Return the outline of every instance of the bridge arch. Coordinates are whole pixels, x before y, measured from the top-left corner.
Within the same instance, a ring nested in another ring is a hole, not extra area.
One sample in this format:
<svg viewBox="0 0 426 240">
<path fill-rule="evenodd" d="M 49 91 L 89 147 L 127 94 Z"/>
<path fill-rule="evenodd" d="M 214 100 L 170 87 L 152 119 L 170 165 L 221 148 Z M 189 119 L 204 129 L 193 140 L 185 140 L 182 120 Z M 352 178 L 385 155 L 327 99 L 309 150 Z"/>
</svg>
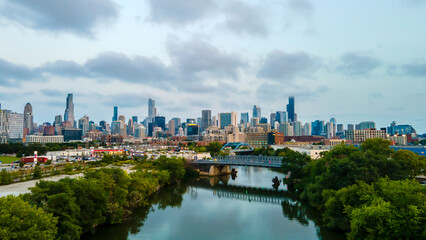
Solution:
<svg viewBox="0 0 426 240">
<path fill-rule="evenodd" d="M 227 143 L 222 147 L 220 151 L 224 150 L 226 147 L 230 147 L 234 150 L 242 149 L 240 148 L 244 146 L 250 147 L 249 148 L 250 150 L 254 150 L 254 148 L 247 143 L 245 142 L 229 142 Z"/>
</svg>

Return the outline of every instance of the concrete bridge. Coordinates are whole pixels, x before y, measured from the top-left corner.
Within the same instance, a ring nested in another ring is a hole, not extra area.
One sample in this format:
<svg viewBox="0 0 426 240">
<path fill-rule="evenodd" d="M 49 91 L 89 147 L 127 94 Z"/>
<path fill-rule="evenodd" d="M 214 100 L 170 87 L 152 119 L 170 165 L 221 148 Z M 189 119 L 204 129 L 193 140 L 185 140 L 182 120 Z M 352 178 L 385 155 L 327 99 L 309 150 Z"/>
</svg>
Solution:
<svg viewBox="0 0 426 240">
<path fill-rule="evenodd" d="M 282 164 L 282 157 L 276 156 L 266 156 L 244 155 L 238 155 L 234 156 L 219 156 L 212 159 L 201 159 L 190 163 L 201 172 L 208 173 L 208 175 L 213 176 L 227 174 L 231 173 L 230 166 L 252 166 L 259 167 L 276 168 L 280 168 Z"/>
<path fill-rule="evenodd" d="M 248 155 L 238 155 L 234 156 L 220 156 L 210 159 L 202 159 L 192 162 L 192 164 L 217 165 L 224 165 L 245 166 L 254 166 L 259 167 L 276 168 L 280 168 L 282 164 L 282 157 L 278 156 L 268 156 Z"/>
</svg>

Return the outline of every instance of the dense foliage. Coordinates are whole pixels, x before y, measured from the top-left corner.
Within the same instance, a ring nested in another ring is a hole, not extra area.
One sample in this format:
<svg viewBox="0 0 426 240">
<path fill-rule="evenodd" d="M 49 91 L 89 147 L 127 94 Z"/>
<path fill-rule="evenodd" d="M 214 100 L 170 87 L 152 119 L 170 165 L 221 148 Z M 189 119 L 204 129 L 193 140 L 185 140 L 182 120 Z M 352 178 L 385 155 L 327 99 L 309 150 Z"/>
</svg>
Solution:
<svg viewBox="0 0 426 240">
<path fill-rule="evenodd" d="M 218 156 L 222 147 L 222 144 L 218 142 L 213 142 L 209 143 L 206 147 L 206 151 L 209 152 L 212 157 L 214 156 Z"/>
<path fill-rule="evenodd" d="M 401 150 L 395 151 L 389 147 L 390 141 L 379 139 L 371 139 L 366 141 L 358 148 L 353 146 L 339 145 L 324 154 L 322 158 L 311 162 L 308 157 L 301 154 L 288 152 L 284 154 L 283 165 L 283 170 L 287 171 L 291 170 L 292 174 L 288 182 L 296 187 L 301 193 L 301 198 L 307 201 L 312 205 L 323 212 L 324 223 L 331 228 L 349 231 L 348 237 L 352 239 L 417 239 L 421 237 L 426 237 L 424 229 L 426 222 L 425 208 L 426 196 L 426 188 L 412 179 L 421 174 L 426 167 L 426 158 L 407 150 Z"/>
<path fill-rule="evenodd" d="M 0 234 L 0 239 L 79 239 L 82 234 L 92 230 L 100 224 L 114 224 L 119 223 L 132 213 L 133 209 L 149 204 L 148 197 L 158 190 L 160 186 L 181 180 L 191 171 L 185 160 L 181 158 L 173 158 L 161 157 L 153 163 L 149 161 L 152 166 L 150 170 L 138 170 L 128 174 L 120 168 L 101 168 L 87 172 L 83 177 L 74 179 L 66 178 L 56 182 L 40 180 L 29 194 L 25 194 L 23 198 L 26 202 L 21 199 L 15 199 L 18 205 L 13 206 L 16 214 L 7 208 L 11 197 L 0 198 L 1 223 Z M 14 219 L 13 226 L 6 222 L 6 217 Z M 45 222 L 37 224 L 33 221 L 42 221 L 45 218 Z M 46 232 L 45 226 L 51 227 L 50 231 Z M 22 212 L 15 209 L 16 208 L 22 208 Z M 33 224 L 32 229 L 28 223 Z M 28 218 L 33 215 L 33 220 Z M 3 178 L 8 177 L 4 174 Z"/>
<path fill-rule="evenodd" d="M 56 225 L 58 223 L 57 218 L 53 217 L 53 214 L 44 212 L 42 209 L 35 207 L 24 201 L 19 197 L 15 197 L 10 195 L 10 196 L 0 198 L 0 239 L 36 239 L 45 240 L 56 239 L 57 228 Z"/>
</svg>

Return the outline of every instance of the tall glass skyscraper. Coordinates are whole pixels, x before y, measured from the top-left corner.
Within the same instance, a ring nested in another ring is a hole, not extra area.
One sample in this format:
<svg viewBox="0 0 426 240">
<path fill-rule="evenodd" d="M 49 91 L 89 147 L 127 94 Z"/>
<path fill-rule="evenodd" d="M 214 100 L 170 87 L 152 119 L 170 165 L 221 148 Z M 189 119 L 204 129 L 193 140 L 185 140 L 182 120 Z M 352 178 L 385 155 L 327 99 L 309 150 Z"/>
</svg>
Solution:
<svg viewBox="0 0 426 240">
<path fill-rule="evenodd" d="M 243 113 L 241 113 L 241 122 L 244 123 L 249 123 L 249 113 L 247 112 Z"/>
<path fill-rule="evenodd" d="M 66 108 L 64 116 L 64 121 L 68 121 L 69 122 L 74 126 L 74 120 L 75 122 L 74 113 L 73 95 L 72 93 L 69 93 L 67 97 L 66 106 Z"/>
<path fill-rule="evenodd" d="M 114 109 L 112 121 L 118 121 L 118 107 L 116 106 L 114 106 Z"/>
<path fill-rule="evenodd" d="M 153 119 L 154 119 L 154 118 L 156 115 L 155 100 L 149 99 L 148 100 L 148 118 Z"/>
<path fill-rule="evenodd" d="M 260 120 L 261 116 L 261 111 L 260 106 L 254 105 L 253 110 L 253 118 L 259 118 Z"/>
<path fill-rule="evenodd" d="M 291 96 L 289 98 L 289 104 L 288 102 L 287 106 L 288 122 L 294 122 L 296 120 L 295 117 L 295 105 L 294 98 L 295 97 Z"/>
<path fill-rule="evenodd" d="M 201 127 L 201 131 L 205 130 L 206 129 L 210 126 L 212 125 L 211 114 L 211 110 L 202 110 Z"/>
</svg>

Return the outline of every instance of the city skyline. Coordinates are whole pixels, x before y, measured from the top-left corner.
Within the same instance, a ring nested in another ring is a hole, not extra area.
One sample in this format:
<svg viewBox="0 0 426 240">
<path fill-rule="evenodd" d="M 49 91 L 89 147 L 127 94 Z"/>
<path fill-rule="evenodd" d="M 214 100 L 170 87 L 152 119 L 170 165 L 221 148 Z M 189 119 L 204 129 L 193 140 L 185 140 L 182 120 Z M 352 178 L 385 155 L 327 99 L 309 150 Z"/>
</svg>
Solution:
<svg viewBox="0 0 426 240">
<path fill-rule="evenodd" d="M 287 98 L 294 95 L 297 100 L 297 119 L 304 122 L 335 117 L 338 123 L 354 123 L 371 120 L 379 126 L 388 126 L 392 121 L 412 125 L 421 133 L 426 132 L 426 119 L 420 106 L 426 99 L 424 91 L 426 84 L 426 49 L 420 47 L 426 39 L 424 26 L 426 5 L 423 1 L 377 1 L 373 4 L 369 1 L 326 1 L 318 2 L 307 0 L 224 2 L 213 0 L 192 4 L 176 4 L 169 0 L 154 1 L 150 0 L 139 3 L 128 1 L 84 1 L 80 4 L 69 4 L 73 9 L 64 10 L 63 5 L 48 4 L 36 6 L 28 2 L 0 0 L 0 11 L 7 13 L 0 16 L 2 44 L 0 48 L 0 100 L 3 107 L 20 113 L 27 102 L 32 104 L 35 123 L 52 122 L 56 115 L 63 114 L 63 96 L 70 92 L 74 94 L 74 115 L 76 120 L 87 114 L 95 121 L 111 120 L 111 108 L 116 105 L 127 118 L 137 114 L 142 119 L 147 117 L 147 98 L 155 99 L 159 113 L 169 119 L 176 116 L 195 118 L 201 116 L 201 109 L 212 109 L 212 117 L 221 112 L 251 112 L 253 105 L 260 105 L 264 118 L 277 111 L 286 111 Z"/>
<path fill-rule="evenodd" d="M 289 105 L 296 117 L 296 121 L 291 121 L 288 116 L 286 111 L 280 111 L 272 112 L 274 119 L 277 123 L 281 123 L 282 120 L 287 123 L 302 124 L 309 124 L 320 121 L 325 124 L 323 127 L 331 122 L 333 125 L 333 134 L 336 134 L 336 125 L 342 125 L 342 129 L 347 130 L 354 130 L 354 126 L 359 124 L 361 129 L 374 129 L 389 128 L 389 126 L 396 125 L 396 120 L 387 125 L 379 125 L 373 120 L 364 120 L 357 122 L 338 122 L 335 117 L 330 117 L 330 122 L 325 119 L 314 119 L 304 122 L 297 119 L 295 96 L 290 96 L 286 105 L 288 111 Z M 201 120 L 198 124 L 200 129 L 204 130 L 202 122 L 205 113 L 209 112 L 205 117 L 210 116 L 210 122 L 214 116 L 218 118 L 218 126 L 220 126 L 220 114 L 235 114 L 235 124 L 230 124 L 235 126 L 241 122 L 243 118 L 242 114 L 247 114 L 250 124 L 254 118 L 247 112 L 241 112 L 241 113 L 232 111 L 226 112 L 219 112 L 215 115 L 211 114 L 212 110 L 201 110 L 200 116 L 194 118 L 185 116 L 180 116 L 166 117 L 158 114 L 154 99 L 148 98 L 148 113 L 146 117 L 142 116 L 140 123 L 147 124 L 152 123 L 158 126 L 156 119 L 159 118 L 163 119 L 162 122 L 162 130 L 165 130 L 165 124 L 167 120 L 171 121 L 177 118 L 182 120 L 183 123 L 186 120 L 194 120 L 198 118 Z M 112 129 L 114 120 L 126 124 L 125 120 L 115 119 L 118 114 L 118 106 L 113 106 L 112 121 L 109 122 L 104 119 L 98 120 L 90 120 L 96 124 L 101 125 L 101 122 L 110 123 L 110 124 Z M 72 108 L 71 114 L 74 109 L 73 97 L 73 93 L 68 93 L 66 98 L 64 119 L 70 108 Z M 87 119 L 85 124 L 89 123 L 89 115 L 85 114 L 80 118 L 75 118 L 76 128 L 82 129 L 80 122 L 83 119 Z M 24 108 L 24 114 L 20 113 L 11 109 L 6 110 L 25 116 L 30 106 L 32 114 L 32 105 L 28 102 Z M 254 117 L 258 123 L 262 119 L 266 119 L 267 123 L 274 129 L 272 120 L 265 117 Z M 62 115 L 55 115 L 55 119 L 52 121 L 46 121 L 39 123 L 36 122 L 39 126 L 46 122 L 50 124 L 55 125 L 58 117 L 62 117 Z M 119 118 L 134 120 L 140 117 L 136 115 L 129 116 L 120 114 Z M 261 112 L 261 106 L 257 105 L 254 105 L 252 114 L 256 112 Z M 423 132 L 414 126 L 412 127 L 417 130 L 417 134 L 426 134 Z M 397 122 L 398 125 L 413 125 L 410 123 L 403 123 Z M 213 121 L 207 126 L 214 126 Z M 148 117 L 154 113 L 155 113 L 154 117 Z M 282 116 L 277 116 L 277 114 L 285 114 Z M 315 134 L 320 135 L 320 132 L 315 132 Z M 5 109 L 7 108 L 1 108 L 1 102 L 0 104 L 0 109 Z M 314 128 L 311 133 L 314 134 Z M 31 114 L 31 119 L 34 117 Z"/>
</svg>

